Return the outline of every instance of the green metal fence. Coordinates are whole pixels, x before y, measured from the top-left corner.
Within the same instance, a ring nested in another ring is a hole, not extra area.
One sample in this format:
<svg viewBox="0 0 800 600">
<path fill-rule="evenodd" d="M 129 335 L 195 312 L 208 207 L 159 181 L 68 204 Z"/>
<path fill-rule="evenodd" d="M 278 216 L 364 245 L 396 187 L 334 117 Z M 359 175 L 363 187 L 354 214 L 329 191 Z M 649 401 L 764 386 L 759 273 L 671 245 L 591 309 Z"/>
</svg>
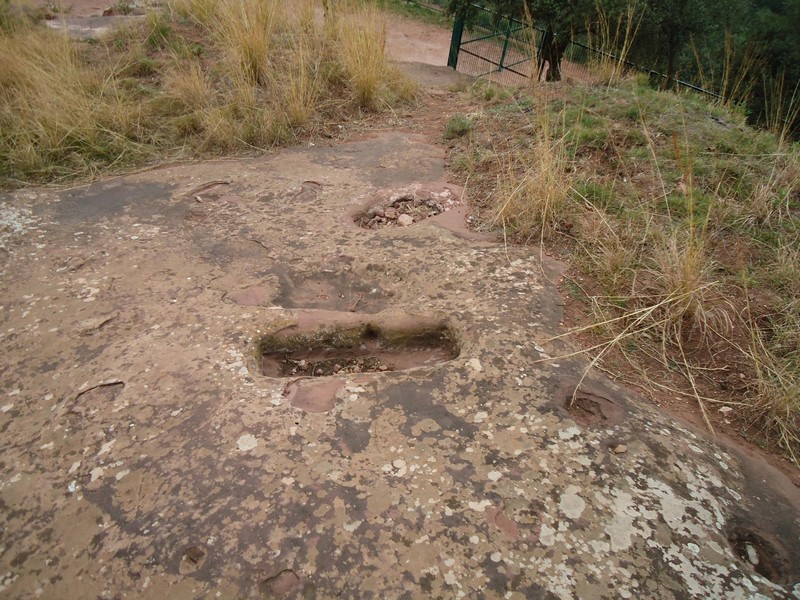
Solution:
<svg viewBox="0 0 800 600">
<path fill-rule="evenodd" d="M 515 19 L 496 15 L 481 7 L 477 16 L 468 26 L 460 19 L 455 20 L 448 62 L 448 66 L 465 73 L 476 76 L 482 76 L 494 73 L 504 73 L 524 79 L 528 79 L 537 73 L 535 59 L 542 36 L 542 31 Z"/>
<path fill-rule="evenodd" d="M 487 9 L 476 5 L 474 14 L 468 24 L 459 19 L 455 19 L 448 61 L 448 66 L 466 74 L 477 76 L 489 76 L 504 83 L 522 83 L 539 74 L 537 59 L 544 35 L 543 30 L 516 19 L 494 13 Z"/>
<path fill-rule="evenodd" d="M 418 5 L 442 14 L 446 13 L 447 0 L 406 0 L 407 3 L 412 4 Z"/>
<path fill-rule="evenodd" d="M 448 62 L 448 66 L 466 74 L 477 76 L 490 76 L 504 83 L 522 83 L 531 78 L 543 76 L 538 59 L 545 32 L 539 27 L 531 27 L 520 20 L 499 15 L 479 5 L 473 5 L 476 13 L 467 25 L 462 19 L 454 19 Z M 580 40 L 572 39 L 568 45 L 561 64 L 562 76 L 580 79 L 592 78 L 593 63 L 603 58 L 617 59 L 612 55 L 590 46 Z M 623 60 L 627 68 L 648 74 L 655 86 L 663 85 L 669 80 L 666 74 Z M 447 0 L 406 0 L 409 4 L 414 4 L 446 15 Z M 715 98 L 721 98 L 718 94 L 687 81 L 673 80 L 675 87 L 691 90 Z"/>
<path fill-rule="evenodd" d="M 477 76 L 490 76 L 504 83 L 523 83 L 530 78 L 543 76 L 538 59 L 543 41 L 544 31 L 536 26 L 532 27 L 522 21 L 496 14 L 481 6 L 474 5 L 476 14 L 469 24 L 460 19 L 454 19 L 448 62 L 448 66 L 466 74 Z M 573 38 L 566 48 L 561 65 L 562 76 L 583 79 L 591 79 L 594 64 L 604 58 L 617 59 L 613 56 Z M 668 80 L 667 76 L 652 69 L 624 61 L 627 68 L 648 74 L 655 85 L 662 85 Z M 687 81 L 675 80 L 674 84 L 680 88 L 689 89 L 716 98 L 720 95 Z M 435 0 L 427 0 L 416 4 L 429 4 Z"/>
</svg>

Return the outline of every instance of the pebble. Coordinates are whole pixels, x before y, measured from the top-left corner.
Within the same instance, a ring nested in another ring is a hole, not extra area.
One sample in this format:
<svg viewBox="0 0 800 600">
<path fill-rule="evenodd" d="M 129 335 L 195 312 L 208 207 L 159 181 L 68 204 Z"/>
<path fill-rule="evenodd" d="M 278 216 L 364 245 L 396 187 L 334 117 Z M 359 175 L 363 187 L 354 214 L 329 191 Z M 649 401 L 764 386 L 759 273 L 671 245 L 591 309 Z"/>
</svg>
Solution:
<svg viewBox="0 0 800 600">
<path fill-rule="evenodd" d="M 484 411 L 479 411 L 474 415 L 473 420 L 474 423 L 479 423 L 483 422 L 488 416 L 488 413 Z"/>
<path fill-rule="evenodd" d="M 409 215 L 405 214 L 403 214 L 398 217 L 397 221 L 399 225 L 404 227 L 409 226 L 414 223 L 413 222 L 413 218 Z"/>
<path fill-rule="evenodd" d="M 248 451 L 254 449 L 257 445 L 257 439 L 251 434 L 244 434 L 237 439 L 237 445 L 240 451 Z"/>
<path fill-rule="evenodd" d="M 756 567 L 759 563 L 759 560 L 757 552 L 753 546 L 749 542 L 746 545 L 746 551 L 749 562 Z"/>
<path fill-rule="evenodd" d="M 393 207 L 403 202 L 407 202 L 414 201 L 414 195 L 411 193 L 400 193 L 402 194 L 393 195 L 390 199 L 390 203 Z"/>
<path fill-rule="evenodd" d="M 395 474 L 396 476 L 401 477 L 405 476 L 408 471 L 405 461 L 401 459 L 396 459 L 392 461 L 392 465 L 396 471 Z"/>
</svg>

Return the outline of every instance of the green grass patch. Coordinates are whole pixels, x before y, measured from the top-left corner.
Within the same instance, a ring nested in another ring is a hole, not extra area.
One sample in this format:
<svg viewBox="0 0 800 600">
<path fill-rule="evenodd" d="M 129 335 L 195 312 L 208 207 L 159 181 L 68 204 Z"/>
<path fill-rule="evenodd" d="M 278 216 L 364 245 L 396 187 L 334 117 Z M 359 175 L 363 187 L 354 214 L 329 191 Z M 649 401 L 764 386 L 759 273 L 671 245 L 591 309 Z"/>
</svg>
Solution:
<svg viewBox="0 0 800 600">
<path fill-rule="evenodd" d="M 464 136 L 472 129 L 472 121 L 465 115 L 461 113 L 454 113 L 445 125 L 444 138 L 450 140 Z"/>
</svg>

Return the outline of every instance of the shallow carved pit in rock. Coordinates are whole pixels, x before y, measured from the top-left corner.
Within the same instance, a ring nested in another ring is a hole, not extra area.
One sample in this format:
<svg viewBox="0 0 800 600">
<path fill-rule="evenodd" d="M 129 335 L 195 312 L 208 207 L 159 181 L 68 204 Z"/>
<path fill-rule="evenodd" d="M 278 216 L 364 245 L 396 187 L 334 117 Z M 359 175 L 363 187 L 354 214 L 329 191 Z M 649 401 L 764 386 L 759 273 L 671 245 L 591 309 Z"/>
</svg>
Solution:
<svg viewBox="0 0 800 600">
<path fill-rule="evenodd" d="M 460 205 L 460 201 L 448 187 L 439 191 L 418 189 L 411 191 L 405 191 L 388 194 L 381 194 L 374 198 L 370 207 L 356 214 L 354 221 L 361 227 L 367 229 L 377 229 L 397 226 L 401 227 L 408 226 L 443 213 L 455 207 Z"/>
<path fill-rule="evenodd" d="M 186 548 L 182 553 L 179 568 L 179 573 L 185 575 L 193 573 L 201 568 L 205 561 L 207 554 L 206 549 L 202 546 L 198 545 L 194 545 Z"/>
<path fill-rule="evenodd" d="M 259 589 L 263 598 L 280 598 L 285 596 L 297 588 L 300 583 L 300 579 L 294 570 L 286 569 L 275 575 L 260 582 Z"/>
<path fill-rule="evenodd" d="M 612 426 L 621 423 L 625 416 L 625 409 L 606 397 L 583 388 L 581 388 L 576 392 L 567 396 L 564 405 L 572 417 L 577 423 L 588 426 Z"/>
<path fill-rule="evenodd" d="M 455 333 L 448 325 L 437 321 L 421 320 L 415 323 L 407 321 L 399 325 L 383 324 L 375 321 L 337 325 L 309 331 L 293 328 L 263 337 L 258 344 L 258 350 L 261 372 L 268 377 L 326 376 L 351 373 L 396 371 L 431 365 L 451 360 L 458 356 L 459 349 Z"/>
<path fill-rule="evenodd" d="M 106 411 L 125 388 L 124 382 L 120 381 L 111 381 L 98 384 L 90 387 L 78 393 L 68 410 L 69 416 L 86 417 L 100 411 Z"/>
<path fill-rule="evenodd" d="M 787 553 L 780 542 L 770 540 L 771 536 L 745 524 L 739 521 L 734 521 L 728 529 L 728 539 L 731 546 L 737 556 L 759 574 L 775 583 L 786 583 L 789 578 L 788 574 L 790 562 Z"/>
</svg>

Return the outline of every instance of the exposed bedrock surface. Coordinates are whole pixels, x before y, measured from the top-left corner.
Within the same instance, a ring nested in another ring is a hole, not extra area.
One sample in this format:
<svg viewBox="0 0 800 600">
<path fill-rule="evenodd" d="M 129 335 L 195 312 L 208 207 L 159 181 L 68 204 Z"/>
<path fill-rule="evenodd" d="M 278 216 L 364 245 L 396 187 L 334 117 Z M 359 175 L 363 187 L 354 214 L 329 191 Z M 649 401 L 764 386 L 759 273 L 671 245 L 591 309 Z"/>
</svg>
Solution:
<svg viewBox="0 0 800 600">
<path fill-rule="evenodd" d="M 454 210 L 406 227 L 360 228 L 352 219 L 375 199 L 419 185 L 461 193 L 446 181 L 443 150 L 417 135 L 389 133 L 327 148 L 290 149 L 265 158 L 171 167 L 65 191 L 27 190 L 2 198 L 2 313 L 0 504 L 3 510 L 0 589 L 6 598 L 334 598 L 725 598 L 790 597 L 800 578 L 797 491 L 768 466 L 732 454 L 702 433 L 681 425 L 599 374 L 589 374 L 573 404 L 568 401 L 586 363 L 557 357 L 575 349 L 546 341 L 562 331 L 557 265 L 541 265 L 538 252 L 481 239 L 458 225 Z M 441 360 L 419 360 L 405 368 L 363 369 L 364 356 L 336 355 L 330 374 L 301 371 L 316 354 L 287 343 L 288 370 L 263 371 L 263 340 L 327 328 L 353 337 L 346 348 L 442 351 Z M 405 331 L 407 344 L 390 340 L 393 331 Z"/>
</svg>

